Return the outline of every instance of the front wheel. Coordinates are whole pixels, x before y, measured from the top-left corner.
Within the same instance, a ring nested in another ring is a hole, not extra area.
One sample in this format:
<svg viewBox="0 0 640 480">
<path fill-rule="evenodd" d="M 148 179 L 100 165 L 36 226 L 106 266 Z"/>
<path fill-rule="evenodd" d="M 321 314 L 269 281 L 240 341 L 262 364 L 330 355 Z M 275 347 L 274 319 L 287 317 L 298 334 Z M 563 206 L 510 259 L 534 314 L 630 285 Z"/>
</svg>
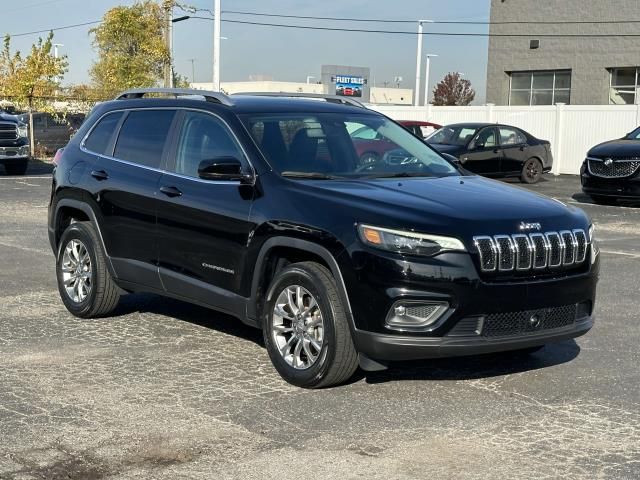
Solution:
<svg viewBox="0 0 640 480">
<path fill-rule="evenodd" d="M 334 278 L 324 266 L 314 262 L 303 262 L 290 265 L 277 273 L 270 286 L 265 304 L 263 316 L 263 332 L 266 348 L 275 367 L 284 380 L 294 385 L 307 388 L 320 388 L 341 384 L 352 376 L 358 366 L 358 359 L 351 335 L 345 306 L 340 297 Z"/>
<path fill-rule="evenodd" d="M 540 181 L 543 171 L 543 167 L 540 161 L 536 158 L 529 158 L 525 163 L 522 170 L 521 175 L 521 182 L 528 184 L 534 184 Z"/>
</svg>

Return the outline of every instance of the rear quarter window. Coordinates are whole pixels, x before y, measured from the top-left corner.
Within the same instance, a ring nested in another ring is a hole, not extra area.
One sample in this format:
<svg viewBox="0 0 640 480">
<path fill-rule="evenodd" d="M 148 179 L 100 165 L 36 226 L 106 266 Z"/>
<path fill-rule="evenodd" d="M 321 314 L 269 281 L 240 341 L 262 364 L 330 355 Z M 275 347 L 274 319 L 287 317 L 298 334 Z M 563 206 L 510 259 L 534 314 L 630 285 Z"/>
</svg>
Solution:
<svg viewBox="0 0 640 480">
<path fill-rule="evenodd" d="M 87 138 L 84 143 L 84 147 L 91 152 L 103 155 L 111 155 L 112 151 L 107 151 L 115 134 L 116 128 L 122 116 L 122 112 L 115 112 L 106 115 L 100 119 Z"/>
</svg>

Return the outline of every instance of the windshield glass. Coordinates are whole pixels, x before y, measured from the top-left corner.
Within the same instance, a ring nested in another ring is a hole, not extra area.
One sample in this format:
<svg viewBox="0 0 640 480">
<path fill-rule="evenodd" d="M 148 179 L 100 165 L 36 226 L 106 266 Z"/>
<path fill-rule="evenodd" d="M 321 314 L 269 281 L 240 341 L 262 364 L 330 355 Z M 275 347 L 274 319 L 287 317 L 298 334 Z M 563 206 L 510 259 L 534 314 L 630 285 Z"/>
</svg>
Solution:
<svg viewBox="0 0 640 480">
<path fill-rule="evenodd" d="M 287 177 L 326 179 L 340 177 L 379 177 L 412 176 L 440 177 L 460 174 L 456 168 L 437 153 L 403 128 L 383 117 L 374 115 L 350 115 L 327 113 L 305 114 L 270 114 L 249 115 L 242 119 L 257 144 L 273 168 L 282 175 Z"/>
<path fill-rule="evenodd" d="M 636 140 L 640 140 L 640 128 L 639 128 L 627 135 L 627 139 Z"/>
<path fill-rule="evenodd" d="M 477 128 L 461 126 L 445 126 L 435 132 L 426 139 L 429 143 L 460 146 L 466 145 L 473 137 L 477 131 Z"/>
</svg>

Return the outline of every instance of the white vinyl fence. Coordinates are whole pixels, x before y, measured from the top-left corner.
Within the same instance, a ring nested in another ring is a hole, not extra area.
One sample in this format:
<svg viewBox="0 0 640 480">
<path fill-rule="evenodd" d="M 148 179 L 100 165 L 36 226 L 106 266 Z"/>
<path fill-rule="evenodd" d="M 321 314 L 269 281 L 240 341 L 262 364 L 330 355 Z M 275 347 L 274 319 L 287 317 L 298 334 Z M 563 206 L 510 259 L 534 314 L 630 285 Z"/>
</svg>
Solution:
<svg viewBox="0 0 640 480">
<path fill-rule="evenodd" d="M 640 105 L 602 105 L 594 106 L 566 105 L 526 107 L 495 106 L 490 104 L 485 106 L 453 107 L 438 107 L 430 105 L 426 107 L 373 105 L 369 107 L 397 120 L 424 120 L 444 125 L 452 123 L 467 122 L 482 122 L 499 123 L 517 126 L 537 137 L 551 142 L 554 159 L 553 174 L 577 174 L 588 150 L 596 144 L 609 140 L 620 138 L 640 125 Z"/>
</svg>

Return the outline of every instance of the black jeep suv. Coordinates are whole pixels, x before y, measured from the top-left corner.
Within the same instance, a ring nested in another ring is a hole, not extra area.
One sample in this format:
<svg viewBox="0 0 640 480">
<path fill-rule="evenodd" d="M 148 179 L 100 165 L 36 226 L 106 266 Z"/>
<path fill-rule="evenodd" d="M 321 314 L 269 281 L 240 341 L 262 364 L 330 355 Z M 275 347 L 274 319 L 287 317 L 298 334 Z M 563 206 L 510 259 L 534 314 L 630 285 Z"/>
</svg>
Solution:
<svg viewBox="0 0 640 480">
<path fill-rule="evenodd" d="M 465 172 L 388 118 L 343 97 L 301 98 L 248 95 L 228 97 L 219 93 L 161 89 L 127 91 L 116 100 L 97 106 L 57 160 L 49 211 L 49 238 L 57 259 L 57 279 L 62 300 L 69 311 L 80 317 L 108 316 L 124 292 L 155 292 L 220 310 L 263 330 L 266 347 L 276 369 L 288 382 L 305 387 L 323 387 L 347 381 L 359 364 L 365 370 L 383 369 L 389 361 L 473 354 L 509 350 L 532 351 L 547 343 L 584 335 L 592 326 L 599 258 L 590 221 L 582 211 L 545 197 Z M 361 163 L 349 132 L 365 127 L 396 146 L 375 162 Z"/>
</svg>

